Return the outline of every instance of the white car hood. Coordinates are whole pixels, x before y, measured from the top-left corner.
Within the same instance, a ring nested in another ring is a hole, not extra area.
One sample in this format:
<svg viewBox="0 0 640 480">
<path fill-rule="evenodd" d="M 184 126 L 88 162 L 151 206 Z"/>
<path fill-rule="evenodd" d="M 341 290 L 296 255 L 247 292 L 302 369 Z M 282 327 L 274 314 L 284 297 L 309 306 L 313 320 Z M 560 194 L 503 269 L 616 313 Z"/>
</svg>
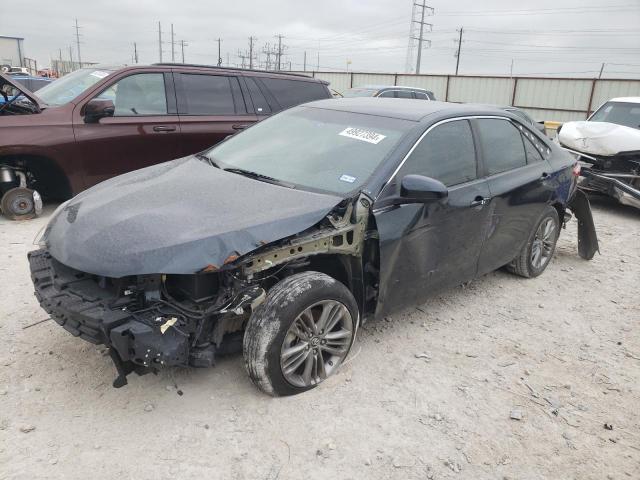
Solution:
<svg viewBox="0 0 640 480">
<path fill-rule="evenodd" d="M 640 151 L 640 130 L 615 124 L 603 122 L 581 121 L 569 122 L 563 124 L 558 137 L 560 144 L 566 147 L 583 153 L 604 156 L 612 156 L 623 152 L 634 151 Z"/>
</svg>

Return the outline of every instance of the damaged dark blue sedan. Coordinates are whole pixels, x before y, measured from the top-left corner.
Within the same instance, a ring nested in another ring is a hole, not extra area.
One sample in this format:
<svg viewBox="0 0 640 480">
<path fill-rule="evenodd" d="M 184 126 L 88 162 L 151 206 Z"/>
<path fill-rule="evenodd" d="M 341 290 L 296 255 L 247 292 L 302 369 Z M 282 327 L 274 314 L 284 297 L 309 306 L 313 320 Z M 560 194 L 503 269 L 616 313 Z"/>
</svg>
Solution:
<svg viewBox="0 0 640 480">
<path fill-rule="evenodd" d="M 38 241 L 40 248 L 28 254 L 36 295 L 43 308 L 69 332 L 95 344 L 107 345 L 118 372 L 114 386 L 123 386 L 130 371 L 141 374 L 172 366 L 211 367 L 218 355 L 242 350 L 250 378 L 261 390 L 273 395 L 292 395 L 314 387 L 336 372 L 350 351 L 360 323 L 423 302 L 430 295 L 502 267 L 527 278 L 540 275 L 551 261 L 562 224 L 575 214 L 579 222 L 579 255 L 590 260 L 598 247 L 589 204 L 576 185 L 578 170 L 574 159 L 510 112 L 484 106 L 362 98 L 318 101 L 273 116 L 201 154 L 146 168 L 106 181 L 59 206 Z"/>
</svg>

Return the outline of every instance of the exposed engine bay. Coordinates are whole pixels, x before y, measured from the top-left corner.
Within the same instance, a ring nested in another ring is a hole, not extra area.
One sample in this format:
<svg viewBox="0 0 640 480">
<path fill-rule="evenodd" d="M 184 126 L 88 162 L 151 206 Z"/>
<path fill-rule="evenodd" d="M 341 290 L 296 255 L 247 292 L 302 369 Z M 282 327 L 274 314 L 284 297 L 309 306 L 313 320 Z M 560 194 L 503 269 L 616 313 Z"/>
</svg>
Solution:
<svg viewBox="0 0 640 480">
<path fill-rule="evenodd" d="M 266 290 L 283 278 L 312 265 L 314 269 L 328 268 L 361 270 L 363 261 L 371 265 L 365 268 L 371 277 L 366 284 L 377 285 L 374 248 L 366 248 L 366 232 L 371 200 L 363 194 L 355 199 L 346 200 L 338 206 L 319 224 L 295 236 L 263 247 L 246 256 L 230 255 L 223 265 L 207 265 L 197 274 L 141 275 L 113 278 L 83 273 L 60 263 L 44 248 L 30 253 L 29 258 L 37 299 L 53 319 L 71 333 L 93 343 L 107 345 L 118 372 L 114 387 L 126 385 L 126 375 L 132 372 L 145 374 L 166 366 L 183 366 L 208 367 L 214 365 L 216 356 L 236 352 L 241 349 L 243 331 L 251 313 L 265 298 Z M 375 305 L 375 292 L 372 288 L 360 301 Z M 85 304 L 80 315 L 76 314 L 78 301 Z M 344 264 L 327 261 L 327 253 Z"/>
</svg>

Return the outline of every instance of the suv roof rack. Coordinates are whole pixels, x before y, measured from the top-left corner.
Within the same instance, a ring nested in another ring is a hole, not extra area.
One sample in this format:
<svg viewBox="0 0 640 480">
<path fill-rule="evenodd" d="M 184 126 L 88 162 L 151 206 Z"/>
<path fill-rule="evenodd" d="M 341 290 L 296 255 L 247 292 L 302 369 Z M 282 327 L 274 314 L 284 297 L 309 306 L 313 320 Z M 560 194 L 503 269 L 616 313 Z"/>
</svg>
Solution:
<svg viewBox="0 0 640 480">
<path fill-rule="evenodd" d="M 153 64 L 151 65 L 158 66 L 185 67 L 193 67 L 226 70 L 232 71 L 251 72 L 285 75 L 296 76 L 306 78 L 314 78 L 308 75 L 300 73 L 277 71 L 254 69 L 241 68 L 235 67 L 226 67 L 210 65 L 200 64 L 188 64 L 182 63 L 162 62 Z"/>
</svg>

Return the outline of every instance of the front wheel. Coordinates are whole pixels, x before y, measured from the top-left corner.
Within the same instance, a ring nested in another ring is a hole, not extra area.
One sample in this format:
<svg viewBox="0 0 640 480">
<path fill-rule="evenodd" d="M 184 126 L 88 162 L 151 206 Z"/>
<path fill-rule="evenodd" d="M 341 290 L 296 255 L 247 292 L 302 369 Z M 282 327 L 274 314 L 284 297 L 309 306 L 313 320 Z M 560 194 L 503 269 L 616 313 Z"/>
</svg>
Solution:
<svg viewBox="0 0 640 480">
<path fill-rule="evenodd" d="M 550 262 L 555 250 L 560 228 L 559 216 L 555 208 L 548 206 L 543 215 L 534 228 L 527 242 L 518 256 L 506 267 L 513 273 L 528 278 L 536 277 L 544 271 Z"/>
<path fill-rule="evenodd" d="M 17 187 L 9 190 L 3 195 L 0 201 L 0 208 L 5 216 L 12 220 L 28 220 L 36 217 L 42 211 L 42 201 L 37 191 L 21 187 Z"/>
<path fill-rule="evenodd" d="M 325 274 L 317 272 L 306 272 L 290 276 L 276 284 L 269 292 L 266 299 L 251 316 L 244 335 L 243 347 L 246 369 L 253 383 L 264 392 L 276 396 L 293 395 L 313 388 L 335 373 L 347 356 L 354 340 L 359 318 L 356 301 L 350 291 L 341 283 Z"/>
</svg>

